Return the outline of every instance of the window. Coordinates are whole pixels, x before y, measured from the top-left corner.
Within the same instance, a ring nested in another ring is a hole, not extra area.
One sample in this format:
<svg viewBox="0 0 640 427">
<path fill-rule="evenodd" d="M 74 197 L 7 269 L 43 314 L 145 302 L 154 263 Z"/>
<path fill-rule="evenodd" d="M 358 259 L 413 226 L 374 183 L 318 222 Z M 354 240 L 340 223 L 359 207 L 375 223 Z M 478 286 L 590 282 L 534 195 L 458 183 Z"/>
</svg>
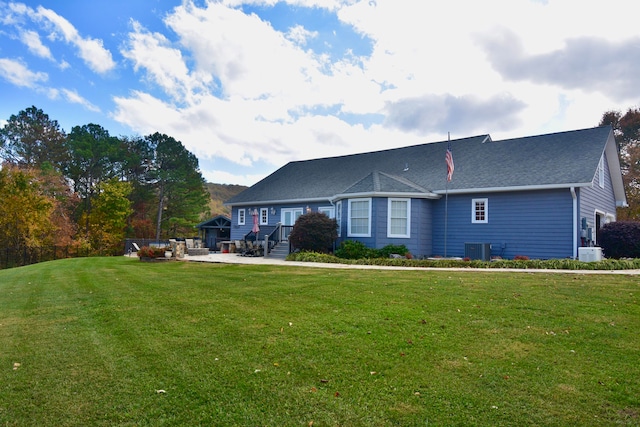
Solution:
<svg viewBox="0 0 640 427">
<path fill-rule="evenodd" d="M 387 236 L 389 237 L 410 238 L 410 199 L 394 199 L 390 198 L 388 201 L 388 219 Z"/>
<path fill-rule="evenodd" d="M 370 237 L 371 233 L 371 199 L 350 199 L 348 206 L 348 236 L 355 237 Z"/>
<path fill-rule="evenodd" d="M 605 179 L 604 174 L 604 154 L 600 159 L 600 161 L 598 167 L 598 174 L 599 186 L 604 189 L 604 183 Z"/>
<path fill-rule="evenodd" d="M 334 208 L 332 207 L 319 207 L 318 210 L 318 212 L 326 214 L 329 218 L 334 218 L 335 214 L 334 213 Z"/>
<path fill-rule="evenodd" d="M 341 228 L 342 208 L 342 201 L 338 201 L 335 206 L 336 216 L 337 225 L 338 225 L 337 229 L 337 233 L 338 237 L 341 237 Z"/>
<path fill-rule="evenodd" d="M 245 225 L 245 209 L 238 209 L 238 225 Z"/>
<path fill-rule="evenodd" d="M 488 199 L 484 198 L 485 199 L 472 199 L 472 223 L 488 223 Z"/>
<path fill-rule="evenodd" d="M 261 208 L 260 211 L 260 225 L 267 225 L 268 223 L 268 209 L 266 208 Z"/>
</svg>

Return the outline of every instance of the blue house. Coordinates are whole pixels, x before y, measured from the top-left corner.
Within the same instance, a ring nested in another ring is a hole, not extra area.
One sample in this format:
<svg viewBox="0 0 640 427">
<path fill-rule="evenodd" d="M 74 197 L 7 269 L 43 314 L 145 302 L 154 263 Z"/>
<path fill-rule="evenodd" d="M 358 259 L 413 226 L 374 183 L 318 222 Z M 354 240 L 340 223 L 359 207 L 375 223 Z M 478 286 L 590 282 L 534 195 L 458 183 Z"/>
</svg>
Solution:
<svg viewBox="0 0 640 427">
<path fill-rule="evenodd" d="M 576 258 L 579 247 L 597 245 L 601 225 L 616 220 L 616 207 L 627 206 L 615 139 L 610 126 L 495 141 L 488 134 L 449 141 L 455 166 L 451 181 L 447 180 L 445 157 L 448 141 L 438 142 L 352 155 L 291 162 L 225 203 L 232 207 L 231 240 L 243 239 L 257 223 L 263 235 L 271 233 L 271 240 L 286 240 L 287 232 L 299 216 L 308 211 L 320 211 L 338 220 L 339 241 L 358 240 L 370 247 L 380 248 L 388 244 L 405 245 L 415 257 L 446 256 L 465 257 L 471 251 L 481 251 L 481 257 L 498 256 L 509 259 L 521 254 L 533 258 Z"/>
</svg>

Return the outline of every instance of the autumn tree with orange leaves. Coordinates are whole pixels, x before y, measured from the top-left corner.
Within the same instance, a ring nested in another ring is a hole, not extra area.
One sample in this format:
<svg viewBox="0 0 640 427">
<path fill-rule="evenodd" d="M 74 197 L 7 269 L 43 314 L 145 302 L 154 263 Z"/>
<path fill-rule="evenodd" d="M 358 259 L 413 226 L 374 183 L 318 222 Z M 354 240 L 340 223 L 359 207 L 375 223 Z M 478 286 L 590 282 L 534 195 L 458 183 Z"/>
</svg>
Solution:
<svg viewBox="0 0 640 427">
<path fill-rule="evenodd" d="M 617 142 L 621 165 L 625 190 L 629 208 L 619 208 L 617 214 L 618 220 L 625 220 L 640 221 L 640 109 L 636 108 L 629 108 L 624 114 L 619 111 L 607 111 L 603 115 L 599 125 L 611 125 L 614 130 L 614 134 Z"/>
</svg>

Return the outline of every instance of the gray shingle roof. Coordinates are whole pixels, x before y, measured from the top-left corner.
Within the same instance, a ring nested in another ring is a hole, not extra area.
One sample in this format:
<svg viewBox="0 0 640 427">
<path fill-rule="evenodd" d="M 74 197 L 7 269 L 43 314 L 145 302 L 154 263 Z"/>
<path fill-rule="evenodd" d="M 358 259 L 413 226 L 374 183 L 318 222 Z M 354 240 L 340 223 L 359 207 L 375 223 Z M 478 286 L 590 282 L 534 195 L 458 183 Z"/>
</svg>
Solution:
<svg viewBox="0 0 640 427">
<path fill-rule="evenodd" d="M 231 205 L 244 203 L 331 199 L 337 195 L 370 192 L 390 192 L 409 193 L 426 192 L 443 193 L 447 184 L 445 157 L 447 141 L 438 142 L 352 155 L 290 162 L 248 189 L 226 202 Z M 497 141 L 492 141 L 488 134 L 451 141 L 455 170 L 452 181 L 448 185 L 449 192 L 460 192 L 489 189 L 524 187 L 566 186 L 591 183 L 608 139 L 612 131 L 609 126 Z"/>
<path fill-rule="evenodd" d="M 375 193 L 401 193 L 406 194 L 413 193 L 417 195 L 431 193 L 427 190 L 408 180 L 398 176 L 393 176 L 382 172 L 376 171 L 371 173 L 355 184 L 344 191 L 344 194 Z"/>
</svg>

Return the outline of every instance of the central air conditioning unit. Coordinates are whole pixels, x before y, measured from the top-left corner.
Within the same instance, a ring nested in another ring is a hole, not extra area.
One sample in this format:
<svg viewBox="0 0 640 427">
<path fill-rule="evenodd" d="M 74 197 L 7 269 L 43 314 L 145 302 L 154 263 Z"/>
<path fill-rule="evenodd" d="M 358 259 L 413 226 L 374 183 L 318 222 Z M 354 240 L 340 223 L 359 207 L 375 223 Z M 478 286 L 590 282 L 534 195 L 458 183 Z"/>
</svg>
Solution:
<svg viewBox="0 0 640 427">
<path fill-rule="evenodd" d="M 599 247 L 579 247 L 578 249 L 579 261 L 584 262 L 596 262 L 602 260 L 602 249 Z"/>
<path fill-rule="evenodd" d="M 490 261 L 491 257 L 491 243 L 465 243 L 465 258 L 468 258 L 472 260 L 479 260 Z"/>
</svg>

